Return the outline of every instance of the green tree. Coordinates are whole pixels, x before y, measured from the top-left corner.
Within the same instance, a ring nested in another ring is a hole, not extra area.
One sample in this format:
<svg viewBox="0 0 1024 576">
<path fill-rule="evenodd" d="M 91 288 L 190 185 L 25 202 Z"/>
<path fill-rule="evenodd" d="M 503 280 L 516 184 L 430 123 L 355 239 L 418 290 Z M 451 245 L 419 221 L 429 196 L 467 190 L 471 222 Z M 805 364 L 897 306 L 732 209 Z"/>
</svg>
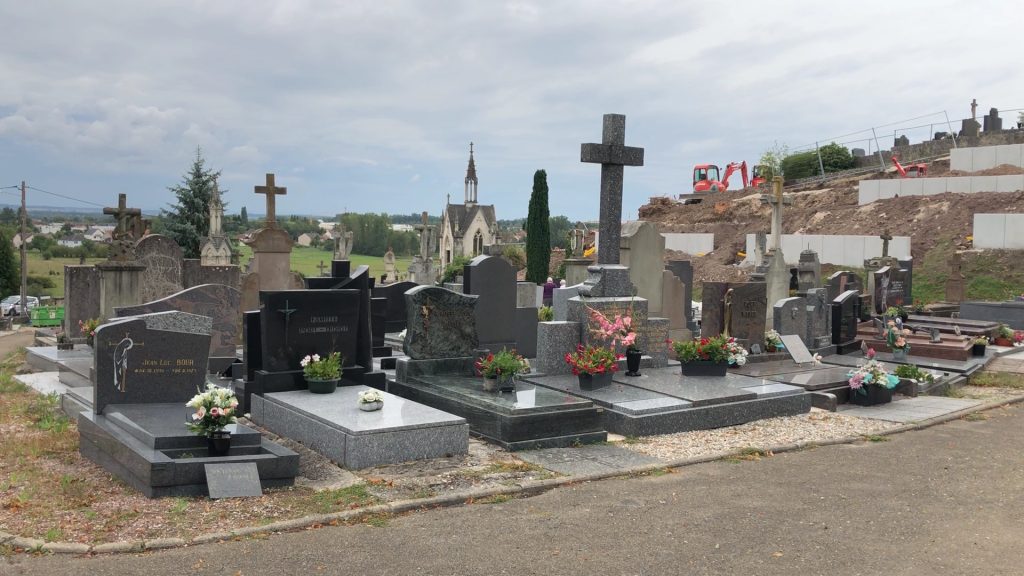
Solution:
<svg viewBox="0 0 1024 576">
<path fill-rule="evenodd" d="M 171 206 L 169 210 L 162 210 L 162 214 L 166 221 L 166 233 L 181 247 L 185 258 L 199 258 L 201 239 L 209 234 L 209 203 L 220 172 L 205 168 L 205 160 L 202 155 L 201 150 L 197 148 L 196 156 L 190 169 L 184 176 L 181 184 L 168 188 L 177 197 L 177 203 Z"/>
<path fill-rule="evenodd" d="M 249 221 L 248 220 L 247 208 L 243 205 L 240 212 L 240 222 L 243 227 L 248 225 Z"/>
<path fill-rule="evenodd" d="M 572 222 L 566 216 L 554 216 L 549 219 L 549 233 L 551 241 L 551 248 L 568 248 L 568 237 L 569 233 L 574 227 Z"/>
<path fill-rule="evenodd" d="M 18 214 L 12 208 L 8 207 L 4 207 L 0 212 L 0 224 L 7 225 L 14 225 L 18 223 Z"/>
<path fill-rule="evenodd" d="M 534 183 L 528 210 L 526 225 L 527 238 L 526 243 L 527 267 L 526 280 L 538 284 L 543 284 L 547 277 L 550 263 L 551 247 L 548 199 L 548 188 L 545 170 L 536 170 L 534 177 Z"/>
<path fill-rule="evenodd" d="M 855 161 L 849 150 L 844 146 L 833 142 L 827 145 L 820 147 L 819 151 L 821 155 L 822 164 L 826 173 L 836 172 L 850 169 L 855 166 Z"/>
<path fill-rule="evenodd" d="M 762 174 L 769 183 L 776 175 L 783 175 L 782 164 L 783 160 L 788 156 L 788 146 L 784 144 L 781 145 L 776 141 L 773 146 L 764 152 L 759 160 L 758 165 L 762 166 Z"/>
<path fill-rule="evenodd" d="M 19 262 L 15 257 L 13 247 L 11 240 L 12 237 L 0 232 L 0 293 L 4 296 L 16 294 L 20 294 L 20 266 Z"/>
</svg>

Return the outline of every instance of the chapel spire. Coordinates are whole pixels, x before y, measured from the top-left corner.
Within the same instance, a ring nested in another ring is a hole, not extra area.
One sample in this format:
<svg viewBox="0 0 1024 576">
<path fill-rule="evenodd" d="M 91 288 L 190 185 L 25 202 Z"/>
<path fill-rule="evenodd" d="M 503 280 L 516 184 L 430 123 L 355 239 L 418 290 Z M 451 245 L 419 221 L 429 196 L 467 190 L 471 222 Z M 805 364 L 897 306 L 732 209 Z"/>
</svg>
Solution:
<svg viewBox="0 0 1024 576">
<path fill-rule="evenodd" d="M 468 206 L 477 204 L 477 192 L 478 182 L 473 151 L 473 143 L 470 141 L 470 152 L 465 181 L 465 204 Z"/>
</svg>

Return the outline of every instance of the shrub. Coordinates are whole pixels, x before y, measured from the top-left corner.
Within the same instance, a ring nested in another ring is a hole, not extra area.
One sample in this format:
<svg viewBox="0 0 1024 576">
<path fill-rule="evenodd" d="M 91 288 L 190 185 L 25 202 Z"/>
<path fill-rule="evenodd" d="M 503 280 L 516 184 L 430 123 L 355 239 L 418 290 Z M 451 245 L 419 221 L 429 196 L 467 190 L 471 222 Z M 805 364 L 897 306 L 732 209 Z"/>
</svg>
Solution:
<svg viewBox="0 0 1024 576">
<path fill-rule="evenodd" d="M 450 283 L 455 281 L 457 277 L 463 274 L 464 266 L 470 262 L 470 258 L 463 256 L 456 256 L 453 260 L 444 270 L 441 280 L 441 283 Z"/>
</svg>

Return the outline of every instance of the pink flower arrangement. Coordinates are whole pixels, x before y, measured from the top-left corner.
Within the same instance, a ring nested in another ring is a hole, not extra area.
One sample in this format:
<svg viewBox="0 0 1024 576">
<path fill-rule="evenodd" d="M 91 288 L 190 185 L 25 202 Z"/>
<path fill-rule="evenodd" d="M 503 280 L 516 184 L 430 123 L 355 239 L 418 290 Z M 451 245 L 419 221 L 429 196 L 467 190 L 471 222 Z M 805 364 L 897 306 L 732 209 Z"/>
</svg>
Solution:
<svg viewBox="0 0 1024 576">
<path fill-rule="evenodd" d="M 588 312 L 592 321 L 597 324 L 597 328 L 592 330 L 596 337 L 606 340 L 610 340 L 610 343 L 613 347 L 616 343 L 620 343 L 628 349 L 636 349 L 635 343 L 637 335 L 632 328 L 632 317 L 629 315 L 623 315 L 619 314 L 615 315 L 614 320 L 610 320 L 602 313 L 592 308 L 587 307 Z"/>
<path fill-rule="evenodd" d="M 236 413 L 239 402 L 231 390 L 208 383 L 206 391 L 194 396 L 186 405 L 195 410 L 186 426 L 190 431 L 198 435 L 209 436 L 214 432 L 222 430 L 227 425 L 237 422 Z"/>
<path fill-rule="evenodd" d="M 866 353 L 866 357 L 870 360 L 870 359 L 874 359 L 876 355 L 876 351 L 872 348 L 869 348 Z"/>
</svg>

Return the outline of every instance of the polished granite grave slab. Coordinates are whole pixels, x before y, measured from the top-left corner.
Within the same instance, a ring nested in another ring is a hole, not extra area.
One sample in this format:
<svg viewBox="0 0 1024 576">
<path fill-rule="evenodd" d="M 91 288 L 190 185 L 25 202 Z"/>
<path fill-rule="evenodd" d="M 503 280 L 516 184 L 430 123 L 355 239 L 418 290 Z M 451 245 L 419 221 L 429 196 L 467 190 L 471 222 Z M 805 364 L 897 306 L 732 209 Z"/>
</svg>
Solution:
<svg viewBox="0 0 1024 576">
<path fill-rule="evenodd" d="M 77 345 L 73 350 L 58 350 L 56 346 L 40 346 L 26 347 L 26 362 L 31 366 L 41 371 L 54 371 L 58 370 L 59 361 L 73 359 L 83 359 L 91 361 L 93 354 L 92 348 L 82 345 Z"/>
<path fill-rule="evenodd" d="M 233 425 L 231 449 L 224 457 L 208 457 L 206 438 L 192 434 L 185 427 L 186 408 L 182 404 L 109 405 L 103 415 L 87 411 L 79 413 L 80 453 L 149 497 L 207 495 L 205 465 L 216 463 L 256 463 L 262 488 L 292 485 L 298 472 L 299 459 L 297 454 L 260 436 L 258 432 L 242 425 Z"/>
<path fill-rule="evenodd" d="M 701 379 L 687 377 L 685 385 L 677 367 L 672 368 L 646 369 L 642 377 L 630 377 L 617 373 L 611 385 L 595 390 L 580 390 L 577 377 L 568 375 L 526 375 L 526 381 L 566 393 L 588 398 L 603 407 L 602 417 L 605 428 L 611 432 L 629 436 L 663 434 L 733 425 L 763 418 L 803 413 L 809 410 L 811 404 L 810 397 L 800 388 L 754 378 L 736 377 Z M 733 383 L 745 385 L 741 388 L 726 384 L 727 379 Z"/>
<path fill-rule="evenodd" d="M 515 391 L 506 393 L 486 392 L 482 389 L 482 378 L 458 375 L 468 373 L 463 359 L 449 359 L 442 362 L 399 359 L 395 379 L 388 379 L 387 392 L 463 417 L 468 422 L 471 432 L 510 450 L 565 446 L 605 441 L 607 434 L 601 422 L 602 409 L 591 400 L 526 382 L 517 382 Z M 446 375 L 437 372 L 448 368 L 456 375 Z"/>
<path fill-rule="evenodd" d="M 876 354 L 876 359 L 882 362 L 889 368 L 894 368 L 901 364 L 913 364 L 921 367 L 945 372 L 969 374 L 981 368 L 996 356 L 992 351 L 986 350 L 986 355 L 982 357 L 970 357 L 964 362 L 908 355 L 906 361 L 895 363 L 891 353 L 880 352 Z M 855 367 L 865 362 L 864 357 L 860 354 L 854 355 L 836 355 L 825 357 L 822 362 L 830 364 Z"/>
<path fill-rule="evenodd" d="M 761 385 L 761 379 L 732 374 L 728 374 L 724 377 L 692 376 L 682 376 L 678 369 L 651 370 L 644 371 L 642 376 L 632 378 L 618 373 L 613 377 L 613 381 L 689 401 L 695 407 L 757 399 L 755 393 L 742 389 L 742 386 Z"/>
<path fill-rule="evenodd" d="M 785 374 L 805 372 L 811 372 L 828 368 L 828 366 L 816 365 L 810 365 L 802 366 L 795 363 L 788 357 L 784 359 L 753 363 L 749 362 L 746 365 L 729 369 L 729 373 L 755 377 L 764 377 Z"/>
<path fill-rule="evenodd" d="M 313 394 L 306 391 L 294 391 L 266 394 L 262 397 L 254 396 L 251 416 L 253 421 L 280 435 L 295 439 L 346 468 L 356 469 L 421 459 L 442 457 L 467 453 L 469 429 L 465 419 L 382 391 L 385 403 L 380 410 L 369 412 L 358 409 L 357 402 L 359 393 L 370 389 L 364 386 L 341 387 L 333 394 Z"/>
<path fill-rule="evenodd" d="M 799 386 L 809 391 L 813 391 L 834 388 L 838 386 L 846 386 L 849 376 L 850 367 L 827 367 L 823 369 L 804 372 L 767 376 L 766 379 L 787 384 Z"/>
</svg>

